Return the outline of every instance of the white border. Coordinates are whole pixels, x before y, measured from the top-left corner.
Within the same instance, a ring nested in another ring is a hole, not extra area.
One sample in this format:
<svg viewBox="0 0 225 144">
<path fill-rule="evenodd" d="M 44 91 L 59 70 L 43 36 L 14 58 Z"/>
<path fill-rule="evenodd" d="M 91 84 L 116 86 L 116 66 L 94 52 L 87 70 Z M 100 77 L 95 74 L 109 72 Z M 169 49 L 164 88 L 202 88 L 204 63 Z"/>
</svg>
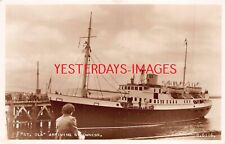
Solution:
<svg viewBox="0 0 225 144">
<path fill-rule="evenodd" d="M 6 137 L 7 130 L 6 132 L 5 109 L 5 102 L 4 98 L 5 92 L 5 6 L 11 4 L 19 4 L 28 5 L 41 4 L 45 5 L 56 4 L 200 4 L 202 5 L 207 4 L 211 4 L 222 5 L 222 16 L 223 14 L 222 21 L 222 60 L 222 88 L 221 92 L 222 96 L 222 113 L 221 111 L 222 118 L 221 122 L 225 121 L 224 117 L 225 111 L 225 101 L 224 97 L 225 91 L 225 45 L 224 39 L 225 37 L 225 18 L 224 20 L 225 14 L 225 6 L 224 8 L 225 0 L 138 0 L 99 0 L 93 0 L 95 1 L 87 0 L 43 0 L 0 0 L 0 67 L 1 65 L 0 72 L 0 105 L 4 107 L 0 109 L 0 125 L 1 131 L 0 138 L 1 142 L 6 143 L 20 143 L 22 144 L 27 143 L 31 143 L 35 142 L 36 144 L 43 143 L 47 142 L 43 140 L 25 140 L 27 141 L 21 140 L 7 140 Z M 149 144 L 153 143 L 168 144 L 168 142 L 172 143 L 187 144 L 208 144 L 225 143 L 225 135 L 223 132 L 225 128 L 225 124 L 222 122 L 222 136 L 221 134 L 222 141 L 214 140 L 172 140 L 174 141 L 168 140 L 134 140 L 130 141 L 126 140 L 99 140 L 77 141 L 66 141 L 66 143 L 78 143 L 82 144 L 91 143 L 101 144 L 110 143 L 127 143 L 131 144 L 135 143 L 144 144 L 148 143 Z M 65 141 L 49 140 L 48 139 L 47 143 L 65 143 Z"/>
<path fill-rule="evenodd" d="M 0 35 L 0 67 L 1 65 L 0 72 L 0 107 L 1 105 L 0 112 L 0 130 L 2 131 L 0 135 L 0 139 L 5 139 L 7 137 L 6 132 L 7 132 L 6 125 L 5 107 L 5 6 L 4 2 L 0 2 Z"/>
<path fill-rule="evenodd" d="M 221 133 L 222 131 L 221 136 L 222 142 L 225 143 L 225 132 L 224 134 L 225 126 L 225 114 L 224 116 L 225 112 L 225 38 L 224 40 L 225 36 L 225 1 L 222 1 L 222 22 L 221 27 L 222 25 L 221 33 L 222 37 L 221 35 L 221 46 L 222 50 L 221 57 L 222 62 L 221 63 L 222 67 L 221 69 L 222 71 L 221 76 L 222 74 L 221 79 L 222 77 L 221 84 L 221 94 L 222 98 L 221 103 L 221 116 L 222 114 L 221 121 Z"/>
<path fill-rule="evenodd" d="M 45 1 L 37 0 L 3 0 L 1 1 L 5 1 L 6 4 L 26 4 L 24 5 L 31 4 L 202 4 L 200 5 L 209 4 L 220 4 L 224 1 L 222 0 L 43 0 Z"/>
</svg>

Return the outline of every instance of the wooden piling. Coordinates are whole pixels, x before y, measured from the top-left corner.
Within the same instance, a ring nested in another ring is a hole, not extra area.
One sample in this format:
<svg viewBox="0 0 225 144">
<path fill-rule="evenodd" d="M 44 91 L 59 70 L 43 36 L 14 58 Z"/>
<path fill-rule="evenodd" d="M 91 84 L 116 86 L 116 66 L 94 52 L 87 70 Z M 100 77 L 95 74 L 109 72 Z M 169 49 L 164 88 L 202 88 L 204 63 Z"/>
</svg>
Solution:
<svg viewBox="0 0 225 144">
<path fill-rule="evenodd" d="M 8 107 L 8 111 L 6 115 L 7 117 L 7 132 L 8 138 L 12 138 L 13 136 L 13 129 L 14 131 L 13 126 L 13 120 L 14 122 L 13 115 L 14 107 L 12 102 L 11 100 Z"/>
<path fill-rule="evenodd" d="M 6 118 L 7 124 L 8 139 L 31 139 L 31 138 L 35 139 L 40 138 L 41 140 L 42 136 L 41 133 L 43 132 L 45 133 L 50 131 L 49 126 L 48 126 L 50 121 L 52 120 L 51 113 L 49 109 L 50 105 L 49 101 L 38 101 L 34 100 L 36 101 L 7 101 L 6 106 L 9 108 L 6 112 L 7 120 Z M 41 121 L 42 123 L 42 128 L 41 125 Z"/>
<path fill-rule="evenodd" d="M 37 123 L 36 125 L 37 121 L 37 108 L 36 103 L 33 103 L 33 105 L 31 109 L 32 124 L 32 134 L 35 139 L 36 135 L 35 133 L 37 132 Z"/>
</svg>

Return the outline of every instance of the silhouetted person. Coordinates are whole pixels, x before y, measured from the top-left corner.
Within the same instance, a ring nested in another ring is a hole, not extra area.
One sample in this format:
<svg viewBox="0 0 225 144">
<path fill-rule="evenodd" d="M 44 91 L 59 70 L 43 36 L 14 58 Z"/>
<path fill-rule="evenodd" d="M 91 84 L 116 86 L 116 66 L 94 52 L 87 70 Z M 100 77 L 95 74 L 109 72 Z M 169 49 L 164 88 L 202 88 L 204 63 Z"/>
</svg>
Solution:
<svg viewBox="0 0 225 144">
<path fill-rule="evenodd" d="M 138 103 L 139 105 L 140 110 L 141 108 L 141 101 L 139 101 Z"/>
<path fill-rule="evenodd" d="M 56 120 L 56 135 L 57 133 L 56 138 L 59 139 L 78 139 L 78 134 L 77 123 L 76 118 L 72 116 L 73 112 L 75 112 L 75 107 L 71 104 L 65 104 L 62 109 L 62 111 L 63 115 Z"/>
</svg>

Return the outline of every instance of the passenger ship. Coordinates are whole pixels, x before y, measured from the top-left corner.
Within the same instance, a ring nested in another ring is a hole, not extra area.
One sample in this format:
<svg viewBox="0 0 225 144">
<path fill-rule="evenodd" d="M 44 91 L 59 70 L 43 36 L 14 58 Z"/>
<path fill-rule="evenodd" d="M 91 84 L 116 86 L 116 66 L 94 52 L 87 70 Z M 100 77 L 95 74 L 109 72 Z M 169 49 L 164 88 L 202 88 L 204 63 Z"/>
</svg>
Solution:
<svg viewBox="0 0 225 144">
<path fill-rule="evenodd" d="M 209 111 L 212 105 L 208 95 L 208 91 L 203 91 L 202 88 L 196 85 L 189 85 L 185 83 L 186 60 L 187 56 L 187 41 L 185 41 L 186 46 L 185 61 L 183 83 L 181 84 L 171 83 L 158 84 L 158 76 L 153 74 L 147 74 L 146 78 L 143 71 L 141 75 L 140 83 L 136 83 L 133 76 L 129 84 L 120 85 L 117 91 L 106 90 L 88 89 L 87 74 L 83 74 L 83 79 L 81 95 L 69 95 L 58 92 L 48 93 L 54 113 L 56 118 L 60 116 L 62 106 L 67 103 L 72 103 L 76 109 L 75 113 L 78 123 L 78 127 L 108 127 L 129 126 L 136 125 L 157 124 L 170 122 L 185 121 L 193 120 L 203 118 Z M 91 15 L 89 24 L 88 33 L 85 49 L 85 54 L 84 58 L 85 64 L 88 64 L 91 54 L 90 44 L 91 32 L 92 15 Z M 100 93 L 106 96 L 101 98 L 94 96 Z"/>
</svg>

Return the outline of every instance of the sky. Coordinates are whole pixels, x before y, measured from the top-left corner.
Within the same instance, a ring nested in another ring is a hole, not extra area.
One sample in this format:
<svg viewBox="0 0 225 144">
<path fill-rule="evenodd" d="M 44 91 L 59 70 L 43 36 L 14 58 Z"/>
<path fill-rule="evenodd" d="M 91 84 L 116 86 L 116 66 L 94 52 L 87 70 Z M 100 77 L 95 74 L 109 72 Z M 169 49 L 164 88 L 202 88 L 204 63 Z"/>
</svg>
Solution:
<svg viewBox="0 0 225 144">
<path fill-rule="evenodd" d="M 84 39 L 78 49 L 79 38 L 87 35 L 90 12 L 92 11 L 93 15 L 92 28 L 92 34 L 97 37 L 91 39 L 91 45 L 93 58 L 99 59 L 106 64 L 110 63 L 114 64 L 121 63 L 129 64 L 136 63 L 141 64 L 172 63 L 176 64 L 177 72 L 175 75 L 159 75 L 158 82 L 167 81 L 182 81 L 185 48 L 184 39 L 188 38 L 188 53 L 187 62 L 186 81 L 193 82 L 199 82 L 202 87 L 208 90 L 211 95 L 220 95 L 221 85 L 221 7 L 217 5 L 156 5 L 7 5 L 6 10 L 6 76 L 6 91 L 34 91 L 36 87 L 36 64 L 38 60 L 40 64 L 40 84 L 42 91 L 45 91 L 48 80 L 52 75 L 52 87 L 55 89 L 63 89 L 74 88 L 81 84 L 80 75 L 58 75 L 55 73 L 54 64 L 65 63 L 81 63 L 83 58 L 84 52 L 82 54 Z M 103 89 L 114 88 L 118 87 L 118 84 L 123 84 L 130 81 L 131 74 L 125 75 L 103 75 L 108 81 L 103 78 L 99 78 L 100 84 L 98 84 L 97 76 L 91 80 L 90 86 L 97 86 Z M 136 76 L 136 83 L 140 76 Z"/>
</svg>

